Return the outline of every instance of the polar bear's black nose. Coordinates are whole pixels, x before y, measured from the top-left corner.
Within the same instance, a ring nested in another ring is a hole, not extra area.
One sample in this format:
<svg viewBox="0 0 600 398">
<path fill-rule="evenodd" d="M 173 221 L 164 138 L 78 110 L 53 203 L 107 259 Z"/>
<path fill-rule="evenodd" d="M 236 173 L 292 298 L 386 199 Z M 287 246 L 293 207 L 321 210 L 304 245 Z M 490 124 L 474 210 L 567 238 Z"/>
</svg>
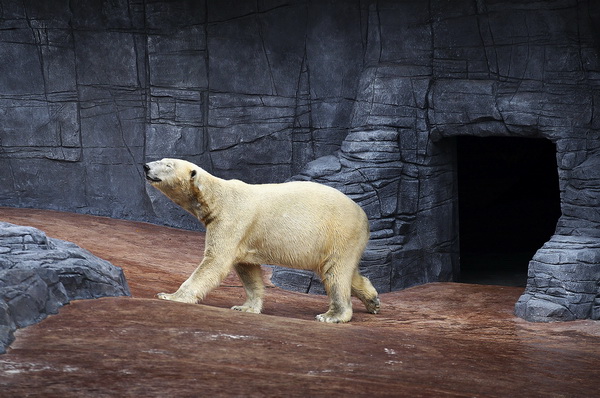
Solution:
<svg viewBox="0 0 600 398">
<path fill-rule="evenodd" d="M 144 165 L 143 167 L 146 172 L 148 172 L 150 170 L 150 166 L 147 165 L 149 164 L 144 164 Z"/>
</svg>

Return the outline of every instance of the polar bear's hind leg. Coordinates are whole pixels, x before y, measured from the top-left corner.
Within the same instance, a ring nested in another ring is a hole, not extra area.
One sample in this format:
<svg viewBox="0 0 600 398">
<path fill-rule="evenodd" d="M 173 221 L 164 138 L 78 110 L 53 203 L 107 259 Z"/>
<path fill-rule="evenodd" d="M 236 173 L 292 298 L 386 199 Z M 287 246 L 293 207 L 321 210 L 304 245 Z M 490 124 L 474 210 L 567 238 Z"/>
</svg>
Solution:
<svg viewBox="0 0 600 398">
<path fill-rule="evenodd" d="M 324 286 L 330 301 L 329 309 L 326 313 L 317 315 L 316 318 L 319 321 L 329 323 L 342 323 L 349 322 L 352 317 L 351 289 L 352 275 L 352 269 L 348 269 L 344 264 L 332 259 L 328 270 L 325 274 L 321 276 Z"/>
</svg>

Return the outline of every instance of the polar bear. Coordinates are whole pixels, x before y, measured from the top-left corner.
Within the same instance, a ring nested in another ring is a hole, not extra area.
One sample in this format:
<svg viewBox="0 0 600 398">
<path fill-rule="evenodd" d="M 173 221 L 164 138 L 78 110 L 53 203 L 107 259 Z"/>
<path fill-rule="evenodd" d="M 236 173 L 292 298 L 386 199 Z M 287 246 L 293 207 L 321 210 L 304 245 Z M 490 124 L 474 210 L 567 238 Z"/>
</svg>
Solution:
<svg viewBox="0 0 600 398">
<path fill-rule="evenodd" d="M 196 303 L 217 287 L 234 267 L 246 291 L 246 302 L 232 309 L 259 314 L 262 309 L 264 288 L 260 264 L 271 264 L 314 271 L 321 277 L 330 301 L 328 312 L 315 316 L 318 321 L 332 323 L 348 322 L 352 317 L 351 295 L 358 297 L 370 313 L 379 313 L 380 303 L 377 292 L 369 280 L 359 274 L 358 265 L 369 238 L 368 217 L 356 203 L 336 189 L 312 182 L 289 182 L 277 184 L 248 184 L 238 180 L 226 180 L 216 177 L 194 164 L 183 160 L 166 158 L 143 165 L 147 181 L 177 204 L 198 218 L 206 227 L 205 257 L 197 268 L 174 294 L 160 293 L 158 298 L 189 303 Z"/>
</svg>

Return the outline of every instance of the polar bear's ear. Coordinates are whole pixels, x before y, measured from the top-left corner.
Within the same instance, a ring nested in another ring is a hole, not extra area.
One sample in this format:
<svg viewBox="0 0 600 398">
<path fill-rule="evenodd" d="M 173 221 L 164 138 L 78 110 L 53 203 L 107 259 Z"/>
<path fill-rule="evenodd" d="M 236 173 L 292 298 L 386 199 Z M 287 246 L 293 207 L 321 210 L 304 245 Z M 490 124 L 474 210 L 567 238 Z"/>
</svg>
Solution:
<svg viewBox="0 0 600 398">
<path fill-rule="evenodd" d="M 200 178 L 198 171 L 196 169 L 190 170 L 190 176 L 189 174 L 191 190 L 197 194 L 198 194 L 201 189 L 201 185 L 199 180 Z"/>
</svg>

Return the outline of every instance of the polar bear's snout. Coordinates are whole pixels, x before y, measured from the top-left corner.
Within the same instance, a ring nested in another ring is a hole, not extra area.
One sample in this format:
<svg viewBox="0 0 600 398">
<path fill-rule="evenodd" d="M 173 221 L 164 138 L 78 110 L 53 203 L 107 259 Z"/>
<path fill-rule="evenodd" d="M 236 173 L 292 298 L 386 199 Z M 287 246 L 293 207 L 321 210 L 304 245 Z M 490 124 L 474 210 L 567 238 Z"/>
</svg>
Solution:
<svg viewBox="0 0 600 398">
<path fill-rule="evenodd" d="M 145 173 L 146 179 L 151 182 L 160 182 L 161 180 L 156 174 L 153 170 L 151 166 L 151 163 L 147 163 L 143 166 Z"/>
</svg>

